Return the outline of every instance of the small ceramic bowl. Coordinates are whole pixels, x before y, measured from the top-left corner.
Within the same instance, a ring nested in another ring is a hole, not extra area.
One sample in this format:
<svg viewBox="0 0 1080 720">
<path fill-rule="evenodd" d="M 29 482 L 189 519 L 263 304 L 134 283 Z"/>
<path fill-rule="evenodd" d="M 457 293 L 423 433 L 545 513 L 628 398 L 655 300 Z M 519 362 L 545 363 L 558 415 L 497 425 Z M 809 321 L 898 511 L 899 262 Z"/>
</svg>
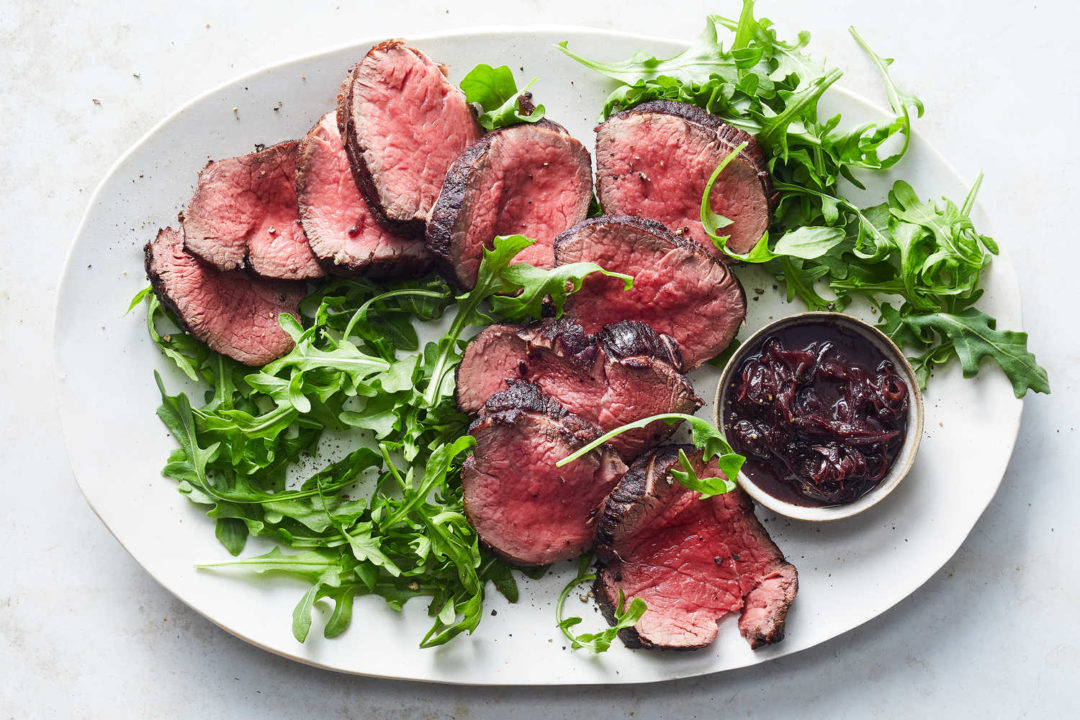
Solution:
<svg viewBox="0 0 1080 720">
<path fill-rule="evenodd" d="M 907 385 L 909 393 L 907 433 L 903 444 L 889 472 L 875 488 L 852 503 L 833 506 L 807 506 L 794 504 L 778 498 L 766 492 L 744 473 L 739 474 L 739 484 L 755 501 L 782 515 L 796 519 L 814 521 L 829 521 L 853 516 L 878 503 L 896 488 L 912 467 L 921 441 L 924 418 L 922 395 L 913 369 L 900 349 L 880 331 L 858 318 L 836 312 L 808 312 L 783 318 L 760 329 L 742 343 L 729 360 L 722 374 L 716 396 L 716 425 L 723 431 L 723 417 L 726 405 L 726 395 L 733 374 L 750 352 L 762 339 L 781 329 L 796 325 L 812 325 L 833 324 L 855 332 L 874 346 L 894 365 L 896 371 Z"/>
</svg>

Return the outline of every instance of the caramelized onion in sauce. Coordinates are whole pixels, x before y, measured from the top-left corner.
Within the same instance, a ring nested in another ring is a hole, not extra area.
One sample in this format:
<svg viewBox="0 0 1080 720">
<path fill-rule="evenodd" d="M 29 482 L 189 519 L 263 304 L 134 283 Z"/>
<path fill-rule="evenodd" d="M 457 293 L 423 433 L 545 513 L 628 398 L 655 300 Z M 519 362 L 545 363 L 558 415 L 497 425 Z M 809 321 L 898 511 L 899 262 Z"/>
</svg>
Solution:
<svg viewBox="0 0 1080 720">
<path fill-rule="evenodd" d="M 779 499 L 800 505 L 819 506 L 852 503 L 878 485 L 887 475 L 903 445 L 908 425 L 908 386 L 881 352 L 859 334 L 838 325 L 789 325 L 764 338 L 737 367 L 730 380 L 723 415 L 725 434 L 736 451 L 748 457 L 743 470 L 759 487 Z"/>
</svg>

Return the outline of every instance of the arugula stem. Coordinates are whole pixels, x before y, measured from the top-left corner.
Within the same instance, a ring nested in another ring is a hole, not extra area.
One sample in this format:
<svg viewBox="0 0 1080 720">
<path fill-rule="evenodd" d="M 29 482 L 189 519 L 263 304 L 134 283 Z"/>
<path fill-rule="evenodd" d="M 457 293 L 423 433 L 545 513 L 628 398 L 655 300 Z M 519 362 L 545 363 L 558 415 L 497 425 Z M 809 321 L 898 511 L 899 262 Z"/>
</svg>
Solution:
<svg viewBox="0 0 1080 720">
<path fill-rule="evenodd" d="M 961 214 L 969 217 L 972 211 L 983 180 L 984 174 L 980 171 L 966 196 L 961 209 Z"/>
<path fill-rule="evenodd" d="M 402 289 L 383 293 L 371 298 L 361 305 L 353 315 L 342 334 L 344 338 L 350 337 L 357 323 L 366 320 L 369 309 L 378 302 L 397 297 L 427 297 L 438 299 L 446 297 L 444 293 L 432 290 L 414 289 Z"/>
<path fill-rule="evenodd" d="M 719 164 L 710 177 L 706 184 L 701 200 L 700 215 L 707 234 L 716 241 L 720 240 L 715 235 L 716 231 L 732 223 L 729 219 L 718 215 L 712 210 L 711 201 L 712 190 L 717 180 L 723 171 L 748 145 L 748 141 L 744 141 L 732 150 Z M 708 220 L 708 225 L 704 222 Z"/>
<path fill-rule="evenodd" d="M 642 428 L 655 421 L 663 421 L 670 425 L 683 420 L 689 420 L 695 416 L 679 413 L 670 413 L 651 416 L 644 419 L 623 425 L 608 432 L 555 463 L 555 467 L 562 467 L 580 458 L 618 436 L 630 430 Z"/>
<path fill-rule="evenodd" d="M 395 479 L 402 490 L 406 489 L 407 485 L 405 481 L 401 476 L 395 465 L 390 458 L 386 443 L 380 442 L 379 445 L 380 452 L 391 476 Z"/>
<path fill-rule="evenodd" d="M 482 301 L 493 293 L 493 289 L 500 278 L 498 270 L 491 272 L 483 272 L 486 264 L 482 261 L 475 286 L 466 295 L 457 297 L 458 309 L 447 333 L 440 341 L 439 353 L 434 364 L 429 384 L 423 395 L 424 404 L 432 408 L 440 395 L 451 357 L 466 327 L 476 322 L 479 307 Z M 530 241 L 523 245 L 507 260 L 507 264 L 522 249 L 534 241 Z"/>
<path fill-rule="evenodd" d="M 585 572 L 591 563 L 591 554 L 586 554 L 579 561 L 579 568 L 578 573 L 562 590 L 557 598 L 555 614 L 557 626 L 565 637 L 574 645 L 578 645 L 578 640 L 570 630 L 571 626 L 564 623 L 564 613 L 565 603 L 571 592 L 583 583 L 596 580 L 596 573 Z"/>
<path fill-rule="evenodd" d="M 434 406 L 443 385 L 450 357 L 465 327 L 469 324 L 467 316 L 472 314 L 476 309 L 463 304 L 459 306 L 458 312 L 439 349 L 439 353 L 433 367 L 431 378 L 423 396 L 424 403 L 429 407 Z"/>
</svg>

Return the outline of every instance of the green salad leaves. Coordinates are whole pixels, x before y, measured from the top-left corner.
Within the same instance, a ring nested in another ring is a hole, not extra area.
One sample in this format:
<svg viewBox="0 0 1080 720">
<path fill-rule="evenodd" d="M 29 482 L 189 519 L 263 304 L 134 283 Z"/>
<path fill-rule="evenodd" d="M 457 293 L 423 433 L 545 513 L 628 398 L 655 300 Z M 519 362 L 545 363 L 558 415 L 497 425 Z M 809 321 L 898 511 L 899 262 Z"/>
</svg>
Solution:
<svg viewBox="0 0 1080 720">
<path fill-rule="evenodd" d="M 484 111 L 478 115 L 478 121 L 485 130 L 492 130 L 524 122 L 535 123 L 544 118 L 545 110 L 543 105 L 532 106 L 528 99 L 527 90 L 536 83 L 537 78 L 533 78 L 523 89 L 518 89 L 512 73 L 508 66 L 493 67 L 486 64 L 480 64 L 475 67 L 462 79 L 460 86 L 465 95 L 467 102 L 479 104 Z"/>
<path fill-rule="evenodd" d="M 789 301 L 798 297 L 814 310 L 844 310 L 857 295 L 869 301 L 878 313 L 879 328 L 914 355 L 911 359 L 924 386 L 935 367 L 958 357 L 966 377 L 978 372 L 981 359 L 989 357 L 1002 368 L 1019 398 L 1029 390 L 1049 392 L 1047 375 L 1026 347 L 1027 334 L 997 329 L 995 320 L 974 308 L 982 294 L 981 275 L 999 249 L 991 238 L 977 232 L 970 217 L 981 176 L 961 206 L 947 200 L 923 202 L 907 182 L 896 181 L 885 202 L 864 208 L 845 197 L 845 187 L 864 188 L 859 173 L 890 169 L 905 155 L 910 141 L 912 116 L 922 116 L 924 107 L 917 97 L 900 89 L 889 75 L 891 60 L 875 53 L 853 27 L 850 32 L 880 73 L 892 115 L 886 120 L 841 127 L 841 116 L 821 117 L 817 105 L 824 94 L 842 75 L 805 53 L 810 34 L 801 32 L 794 43 L 779 39 L 770 19 L 754 17 L 754 0 L 745 0 L 738 21 L 711 15 L 702 34 L 688 49 L 669 59 L 638 52 L 624 62 L 607 63 L 584 59 L 562 43 L 559 48 L 571 58 L 621 83 L 606 100 L 601 117 L 649 100 L 664 99 L 692 103 L 753 134 L 763 147 L 779 198 L 771 229 L 751 251 L 741 256 L 726 249 L 722 228 L 729 222 L 711 212 L 709 195 L 726 162 L 717 168 L 702 197 L 701 219 L 706 231 L 725 253 L 745 262 L 760 264 L 785 284 Z M 720 39 L 722 31 L 732 32 L 726 43 Z"/>
<path fill-rule="evenodd" d="M 521 236 L 498 237 L 483 256 L 474 290 L 455 297 L 442 280 L 411 281 L 386 288 L 362 279 L 334 279 L 325 283 L 302 303 L 303 324 L 288 314 L 278 319 L 297 344 L 289 354 L 255 371 L 214 353 L 184 333 L 161 330 L 170 318 L 153 293 L 143 290 L 132 303 L 145 302 L 151 338 L 187 377 L 207 386 L 201 405 L 194 405 L 185 393 L 169 395 L 160 376 L 156 376 L 162 401 L 157 414 L 178 443 L 162 473 L 178 482 L 179 490 L 216 520 L 216 536 L 231 554 L 240 555 L 250 536 L 262 536 L 290 549 L 202 567 L 222 571 L 289 574 L 312 583 L 293 613 L 293 634 L 301 642 L 309 635 L 315 607 L 323 601 L 334 604 L 322 633 L 331 638 L 348 627 L 355 596 L 376 594 L 397 610 L 412 597 L 428 596 L 432 627 L 420 643 L 424 648 L 443 644 L 461 632 L 472 632 L 481 620 L 485 588 L 489 582 L 512 602 L 517 599 L 517 584 L 509 566 L 483 550 L 463 511 L 459 472 L 474 442 L 454 401 L 454 369 L 461 359 L 469 328 L 489 324 L 497 317 L 516 320 L 538 318 L 545 295 L 558 310 L 589 273 L 607 271 L 587 262 L 547 271 L 510 263 L 532 241 Z M 440 318 L 453 305 L 456 309 L 448 334 L 420 348 L 415 324 Z M 355 448 L 344 457 L 329 461 L 321 456 L 332 444 Z M 295 477 L 301 467 L 313 467 L 305 477 Z"/>
</svg>

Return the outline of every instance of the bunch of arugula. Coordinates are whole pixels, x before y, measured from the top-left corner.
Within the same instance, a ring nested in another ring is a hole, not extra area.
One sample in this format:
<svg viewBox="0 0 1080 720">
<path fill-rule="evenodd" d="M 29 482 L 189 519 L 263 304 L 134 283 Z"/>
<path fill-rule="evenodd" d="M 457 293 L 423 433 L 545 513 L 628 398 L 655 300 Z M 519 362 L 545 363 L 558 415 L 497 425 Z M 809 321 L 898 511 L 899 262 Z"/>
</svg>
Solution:
<svg viewBox="0 0 1080 720">
<path fill-rule="evenodd" d="M 1028 391 L 1049 392 L 1048 377 L 1027 348 L 1026 333 L 997 329 L 995 320 L 974 307 L 982 293 L 980 277 L 998 248 L 992 239 L 976 231 L 970 217 L 981 175 L 960 207 L 950 201 L 924 203 L 907 183 L 898 180 L 884 203 L 862 209 L 843 195 L 844 183 L 863 189 L 858 173 L 891 169 L 906 153 L 911 137 L 911 113 L 923 115 L 922 102 L 898 88 L 887 71 L 892 61 L 875 53 L 852 27 L 851 33 L 881 74 L 892 114 L 887 120 L 840 127 L 841 117 L 819 118 L 818 100 L 843 74 L 805 53 L 810 34 L 801 31 L 794 43 L 779 39 L 770 19 L 754 17 L 754 0 L 745 0 L 738 21 L 711 15 L 702 34 L 686 51 L 662 60 L 640 51 L 624 62 L 604 63 L 584 59 L 561 44 L 563 53 L 620 83 L 605 102 L 601 118 L 649 100 L 664 99 L 694 104 L 753 134 L 764 149 L 779 198 L 771 229 L 749 253 L 740 256 L 728 250 L 720 231 L 728 222 L 711 211 L 710 193 L 726 162 L 717 168 L 702 197 L 701 221 L 715 243 L 730 256 L 763 266 L 785 284 L 789 301 L 798 297 L 814 310 L 843 310 L 856 295 L 868 299 L 879 314 L 879 327 L 899 345 L 916 353 L 911 359 L 924 386 L 934 367 L 959 357 L 965 377 L 975 376 L 984 357 L 992 358 L 1005 372 L 1018 398 Z M 727 49 L 718 37 L 721 29 L 733 32 Z"/>
<path fill-rule="evenodd" d="M 411 597 L 428 596 L 433 624 L 420 646 L 434 647 L 478 626 L 488 581 L 512 602 L 519 593 L 510 567 L 481 548 L 463 512 L 459 471 L 473 440 L 454 402 L 454 369 L 461 360 L 469 328 L 493 322 L 495 316 L 511 321 L 539 317 L 544 299 L 558 312 L 588 274 L 606 270 L 587 262 L 546 271 L 510 262 L 532 240 L 512 235 L 495 239 L 492 250 L 485 250 L 474 289 L 455 298 L 443 280 L 432 279 L 382 287 L 361 279 L 332 279 L 306 298 L 301 307 L 303 323 L 286 314 L 278 320 L 296 343 L 289 354 L 254 371 L 212 351 L 183 333 L 160 330 L 170 317 L 150 290 L 141 291 L 131 305 L 146 302 L 150 337 L 189 378 L 207 384 L 203 404 L 193 407 L 186 394 L 169 395 L 157 375 L 162 402 L 157 414 L 178 443 L 162 473 L 178 481 L 180 491 L 216 520 L 216 536 L 233 556 L 241 553 L 249 536 L 262 536 L 300 552 L 284 553 L 279 547 L 262 556 L 203 566 L 295 575 L 312 583 L 293 613 L 293 635 L 302 642 L 310 632 L 314 603 L 326 598 L 334 604 L 323 634 L 332 638 L 349 626 L 353 601 L 357 595 L 378 595 L 397 610 Z M 351 453 L 320 468 L 298 483 L 289 481 L 288 471 L 316 456 L 326 433 L 350 431 Z M 415 323 L 438 319 L 455 302 L 454 320 L 445 336 L 420 348 Z M 362 480 L 374 484 L 368 496 L 358 495 Z"/>
</svg>

